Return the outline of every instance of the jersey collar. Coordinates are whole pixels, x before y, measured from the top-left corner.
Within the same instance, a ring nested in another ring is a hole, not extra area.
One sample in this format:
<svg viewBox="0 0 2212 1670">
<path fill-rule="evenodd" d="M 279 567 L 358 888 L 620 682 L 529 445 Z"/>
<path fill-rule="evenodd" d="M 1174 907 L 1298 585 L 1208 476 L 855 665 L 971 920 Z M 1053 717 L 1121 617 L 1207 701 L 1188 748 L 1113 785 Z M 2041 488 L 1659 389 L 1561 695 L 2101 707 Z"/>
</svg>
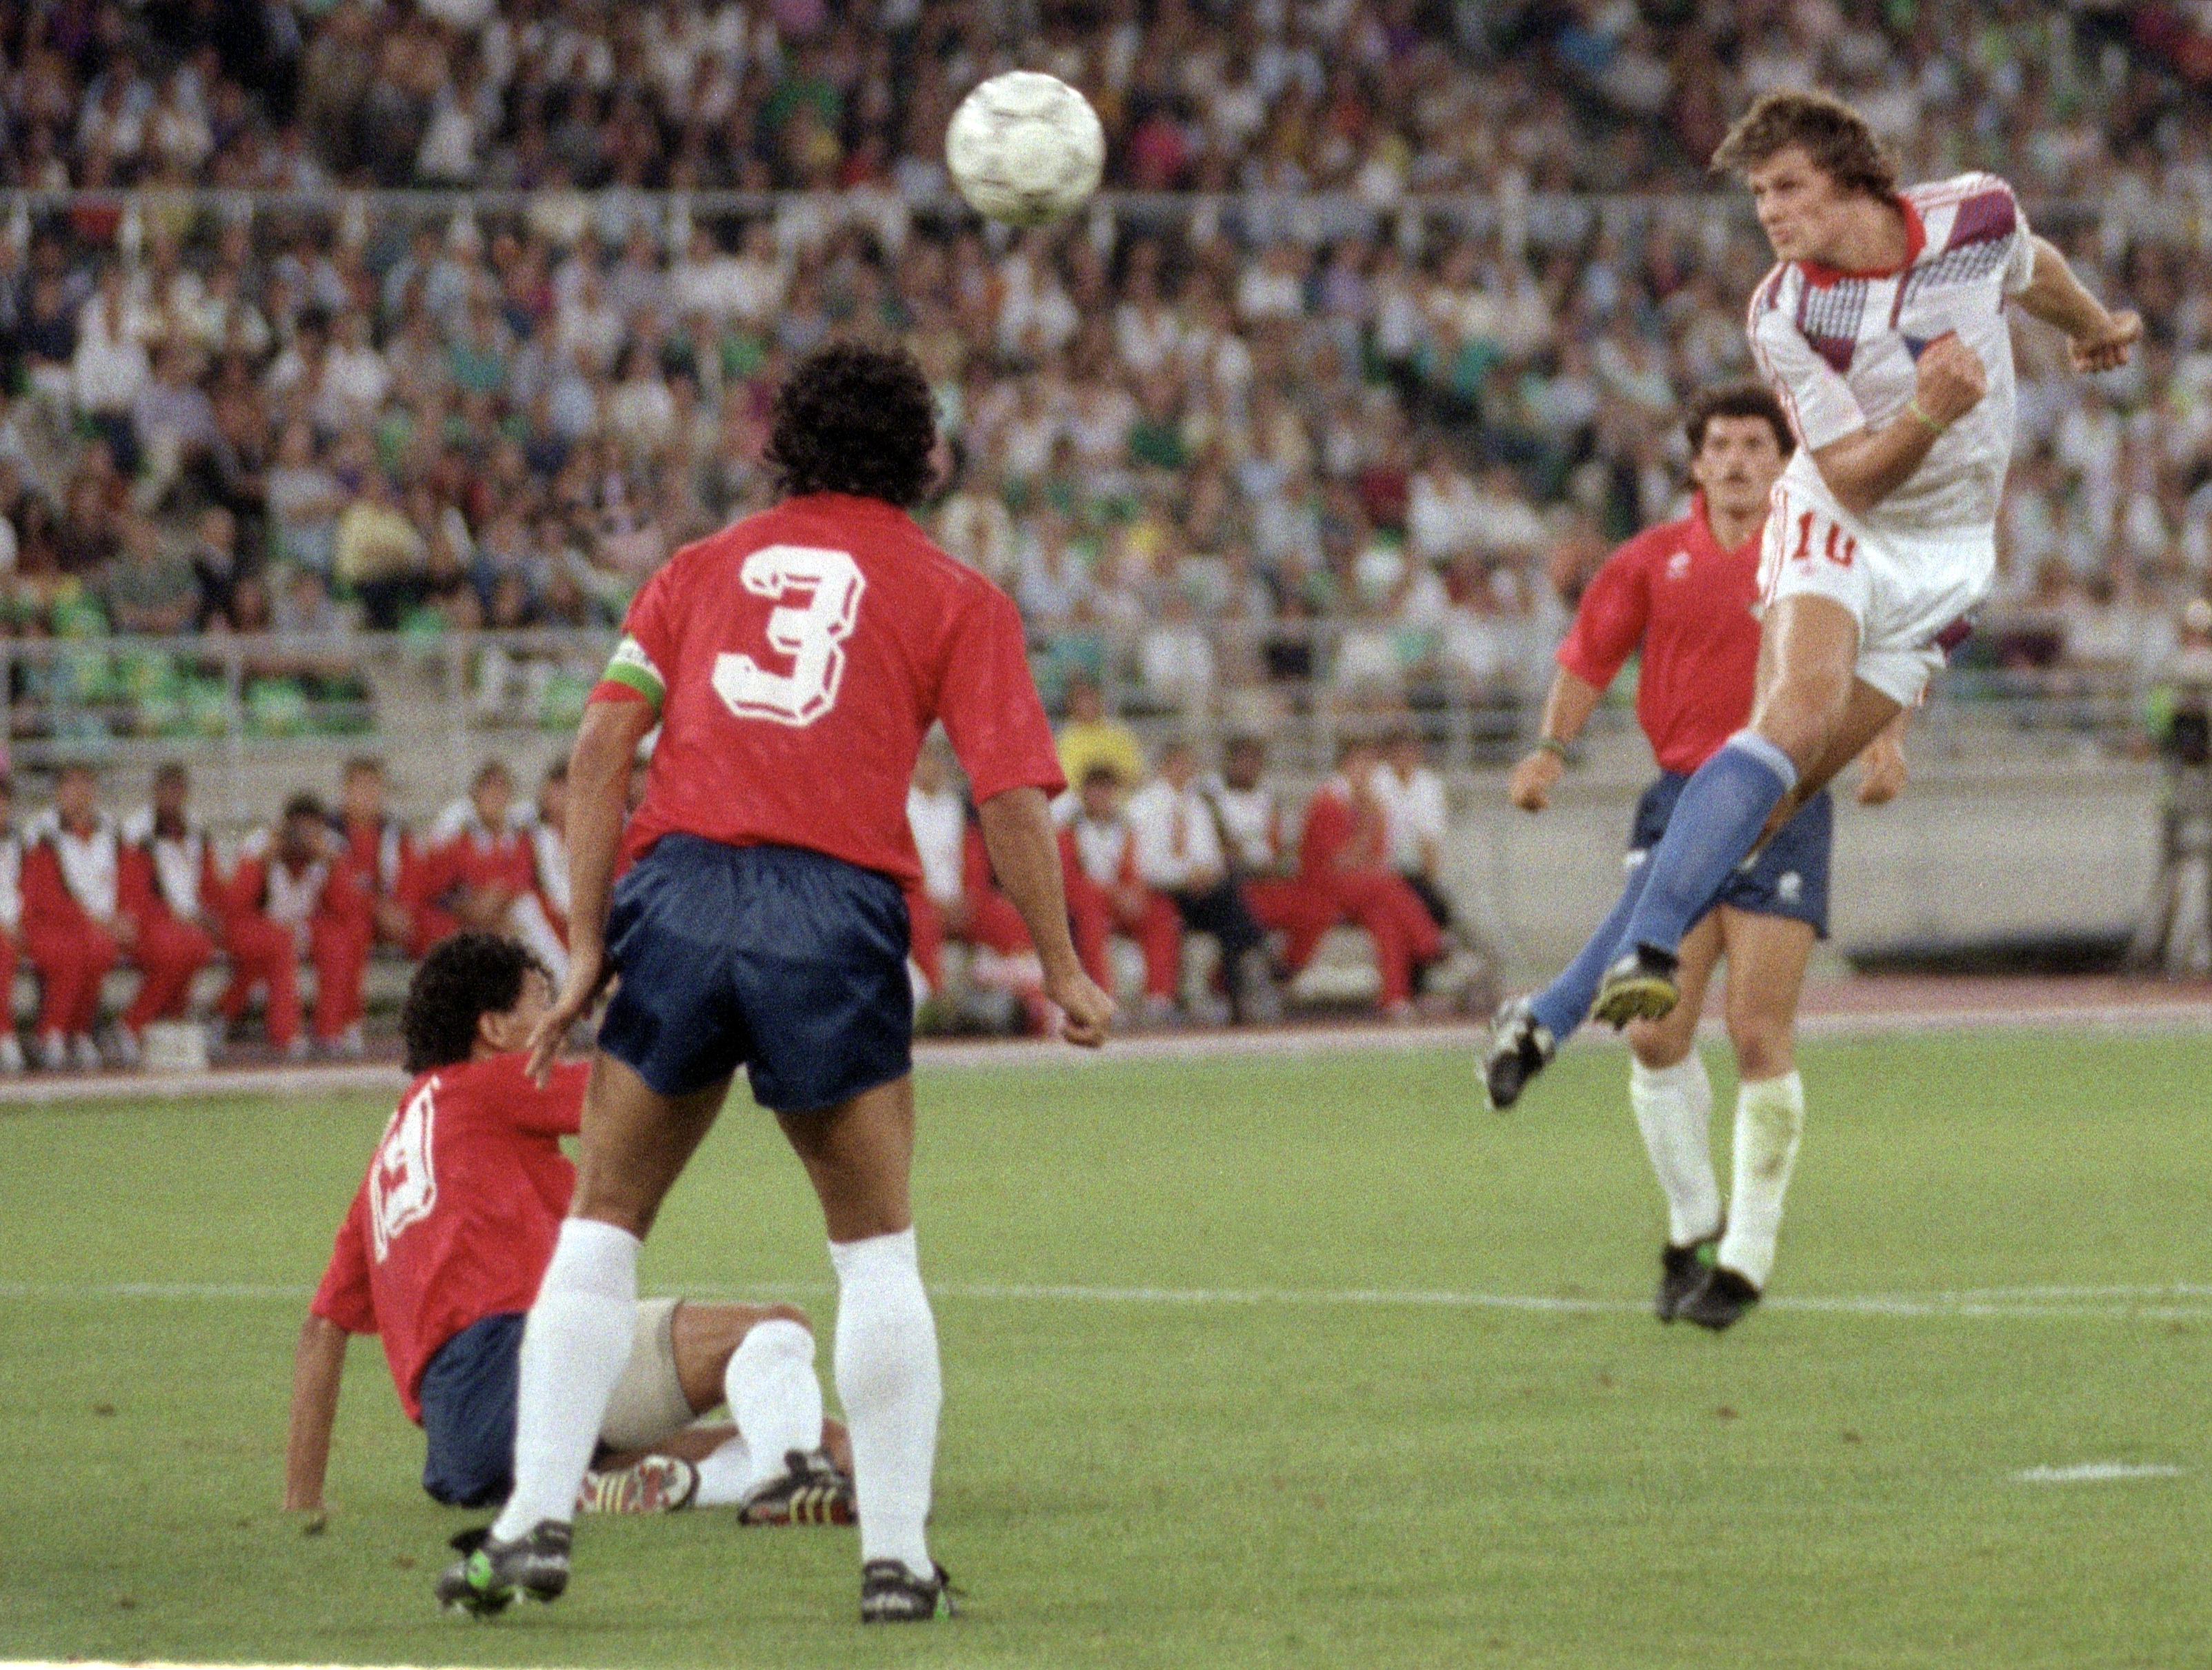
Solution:
<svg viewBox="0 0 2212 1670">
<path fill-rule="evenodd" d="M 1896 267 L 1861 270 L 1839 269 L 1818 261 L 1806 260 L 1798 264 L 1808 282 L 1816 288 L 1826 288 L 1844 279 L 1875 280 L 1895 276 L 1911 268 L 1923 252 L 1926 242 L 1925 225 L 1915 206 L 1906 198 L 1899 195 L 1890 199 L 1903 216 L 1909 246 L 1905 260 Z"/>
<path fill-rule="evenodd" d="M 1763 523 L 1756 525 L 1744 544 L 1733 550 L 1721 544 L 1709 519 L 1706 498 L 1701 489 L 1692 492 L 1688 522 L 1692 530 L 1691 539 L 1705 554 L 1727 557 L 1756 545 L 1765 531 Z"/>
</svg>

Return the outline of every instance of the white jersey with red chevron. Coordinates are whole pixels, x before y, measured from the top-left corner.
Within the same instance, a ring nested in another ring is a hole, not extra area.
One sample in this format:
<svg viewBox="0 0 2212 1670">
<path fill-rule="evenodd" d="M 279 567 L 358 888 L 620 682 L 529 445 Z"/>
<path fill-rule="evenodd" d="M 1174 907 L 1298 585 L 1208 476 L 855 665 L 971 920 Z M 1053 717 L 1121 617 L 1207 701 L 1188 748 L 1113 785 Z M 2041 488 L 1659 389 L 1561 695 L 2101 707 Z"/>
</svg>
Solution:
<svg viewBox="0 0 2212 1670">
<path fill-rule="evenodd" d="M 1809 262 L 1788 262 L 1775 267 L 1753 294 L 1747 327 L 1755 361 L 1788 411 L 1801 445 L 1784 478 L 1826 493 L 1810 452 L 1865 427 L 1883 425 L 1902 411 L 1913 394 L 1917 356 L 1930 342 L 1954 331 L 1979 358 L 1987 373 L 1987 393 L 1973 410 L 1951 425 L 1904 484 L 1860 519 L 1869 531 L 1925 535 L 1989 528 L 1995 519 L 2014 432 L 2014 377 L 2005 303 L 2029 283 L 2034 258 L 2029 229 L 2008 183 L 1992 173 L 1975 173 L 1907 189 L 1898 200 L 1905 221 L 1910 251 L 1905 265 L 1890 271 L 1844 272 Z"/>
</svg>

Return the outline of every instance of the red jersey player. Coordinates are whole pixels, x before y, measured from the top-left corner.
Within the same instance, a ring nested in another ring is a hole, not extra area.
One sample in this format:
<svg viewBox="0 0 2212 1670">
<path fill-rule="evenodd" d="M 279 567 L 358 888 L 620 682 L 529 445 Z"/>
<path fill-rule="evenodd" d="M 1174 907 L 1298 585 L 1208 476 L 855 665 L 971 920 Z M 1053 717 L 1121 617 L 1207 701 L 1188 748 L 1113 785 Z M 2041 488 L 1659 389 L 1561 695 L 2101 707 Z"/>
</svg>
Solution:
<svg viewBox="0 0 2212 1670">
<path fill-rule="evenodd" d="M 522 1358 L 514 1492 L 482 1542 L 440 1576 L 441 1601 L 479 1614 L 566 1588 L 574 1497 L 635 1326 L 636 1252 L 666 1192 L 720 1111 L 739 1066 L 799 1154 L 823 1206 L 839 1290 L 835 1369 L 852 1436 L 861 1543 L 863 1621 L 921 1621 L 950 1612 L 946 1584 L 925 1542 L 941 1382 L 933 1316 L 920 1276 L 908 1195 L 914 1133 L 908 914 L 902 889 L 920 875 L 904 804 L 922 737 L 940 719 L 969 777 L 997 878 L 1027 924 L 1071 1042 L 1103 1043 L 1113 1008 L 1075 956 L 1046 798 L 1063 783 L 1012 604 L 981 576 L 933 546 L 905 513 L 929 485 L 936 437 L 930 386 L 906 352 L 833 343 L 802 360 L 775 394 L 767 456 L 787 498 L 678 553 L 637 595 L 608 673 L 589 703 L 570 762 L 571 972 L 532 1046 L 539 1070 L 610 974 L 618 973 L 584 1110 L 578 1191 L 532 1310 Z M 642 802 L 623 829 L 626 791 L 637 745 L 659 726 Z M 808 1489 L 815 1459 L 799 1455 L 784 1483 Z M 618 844 L 631 866 L 613 886 Z"/>
<path fill-rule="evenodd" d="M 511 1480 L 522 1316 L 551 1253 L 574 1172 L 557 1145 L 577 1129 L 587 1067 L 576 1062 L 532 1083 L 519 1048 L 550 1003 L 551 984 L 518 943 L 464 932 L 435 947 L 412 978 L 401 1019 L 412 1081 L 402 1096 L 343 1221 L 298 1342 L 287 1451 L 287 1509 L 319 1513 L 344 1356 L 350 1336 L 379 1333 L 402 1406 L 427 1437 L 423 1488 L 439 1502 L 475 1506 L 502 1498 Z M 735 1504 L 748 1523 L 849 1522 L 851 1491 L 842 1469 L 816 1497 L 796 1504 L 781 1497 L 766 1510 L 750 1497 L 753 1454 L 842 1446 L 842 1429 L 823 1420 L 810 1325 L 796 1309 L 660 1300 L 639 1307 L 635 1339 L 598 1436 L 616 1456 L 587 1480 L 581 1501 L 601 1512 Z M 695 1418 L 726 1400 L 735 1426 L 695 1426 Z"/>
<path fill-rule="evenodd" d="M 1710 389 L 1693 401 L 1686 424 L 1697 494 L 1688 516 L 1640 533 L 1609 557 L 1582 598 L 1547 701 L 1539 746 L 1516 766 L 1510 789 L 1516 805 L 1540 811 L 1563 768 L 1563 756 L 1629 656 L 1642 652 L 1637 715 L 1663 774 L 1639 801 L 1629 853 L 1630 884 L 1606 924 L 1552 985 L 1503 1009 L 1485 1067 L 1492 1106 L 1506 1108 L 1587 1015 L 1653 848 L 1688 775 L 1741 726 L 1750 710 L 1760 635 L 1757 616 L 1759 539 L 1769 495 L 1793 446 L 1779 402 L 1756 384 Z M 1729 878 L 1714 907 L 1682 943 L 1681 1002 L 1662 1020 L 1632 1024 L 1630 1098 L 1670 1212 L 1656 1311 L 1722 1328 L 1742 1313 L 1768 1275 L 1802 1106 L 1792 1035 L 1798 996 L 1813 942 L 1826 930 L 1831 806 L 1825 793 L 1811 800 L 1752 863 Z M 1728 958 L 1727 1021 L 1739 1068 L 1734 1196 L 1724 1218 L 1708 1147 L 1711 1090 L 1692 1042 L 1707 981 L 1721 956 Z M 1886 801 L 1902 786 L 1904 766 L 1893 730 L 1869 750 L 1861 800 Z"/>
</svg>

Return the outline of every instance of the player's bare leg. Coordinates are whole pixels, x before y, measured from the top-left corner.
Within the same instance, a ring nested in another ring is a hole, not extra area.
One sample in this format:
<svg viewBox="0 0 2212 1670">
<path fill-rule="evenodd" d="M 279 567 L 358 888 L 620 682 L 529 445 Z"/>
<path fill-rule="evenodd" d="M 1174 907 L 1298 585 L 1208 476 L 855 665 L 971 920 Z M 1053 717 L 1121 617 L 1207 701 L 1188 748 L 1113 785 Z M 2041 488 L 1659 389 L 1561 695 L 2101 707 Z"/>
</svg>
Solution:
<svg viewBox="0 0 2212 1670">
<path fill-rule="evenodd" d="M 1806 771 L 1823 762 L 1853 704 L 1859 628 L 1850 611 L 1829 597 L 1795 593 L 1775 603 L 1763 622 L 1760 690 L 1751 727 L 1732 738 L 1695 773 L 1674 810 L 1666 835 L 1651 856 L 1650 880 L 1623 936 L 1628 949 L 1608 971 L 1594 1007 L 1597 1017 L 1619 1025 L 1636 1017 L 1658 1018 L 1673 1007 L 1680 993 L 1675 983 L 1677 948 L 1691 924 L 1705 913 L 1730 871 L 1754 848 L 1770 818 Z"/>
<path fill-rule="evenodd" d="M 833 1371 L 850 1432 L 861 1538 L 863 1621 L 916 1621 L 950 1612 L 945 1576 L 928 1552 L 924 1529 L 930 1503 L 942 1379 L 933 1317 L 920 1274 L 908 1191 L 916 1123 L 911 1077 L 905 1075 L 828 1109 L 779 1113 L 779 1122 L 806 1170 L 821 1204 L 839 1288 Z"/>
<path fill-rule="evenodd" d="M 1710 1276 L 1680 1308 L 1682 1317 L 1715 1329 L 1726 1327 L 1757 1302 L 1771 1272 L 1784 1198 L 1802 1133 L 1804 1103 L 1794 1055 L 1796 1017 L 1815 933 L 1811 924 L 1724 906 L 1718 910 L 1729 964 L 1725 1014 L 1740 1072 L 1733 1139 L 1733 1174 L 1727 1225 Z"/>
<path fill-rule="evenodd" d="M 842 1424 L 824 1420 L 813 1332 L 805 1312 L 794 1306 L 685 1302 L 677 1305 L 669 1319 L 669 1345 L 674 1379 L 690 1415 L 699 1416 L 726 1402 L 734 1424 L 682 1428 L 653 1440 L 647 1449 L 601 1455 L 584 1482 L 585 1504 L 597 1511 L 647 1511 L 649 1506 L 736 1506 L 746 1524 L 849 1523 L 854 1515 L 848 1449 Z"/>
<path fill-rule="evenodd" d="M 1760 836 L 1760 845 L 1779 832 L 1803 805 L 1827 786 L 1851 761 L 1860 756 L 1904 709 L 1893 698 L 1855 678 L 1837 730 L 1816 759 L 1801 772 L 1798 780 L 1771 815 Z"/>
<path fill-rule="evenodd" d="M 1667 1203 L 1669 1230 L 1660 1255 L 1661 1271 L 1653 1312 L 1662 1322 L 1673 1320 L 1682 1303 L 1705 1280 L 1707 1257 L 1721 1230 L 1721 1201 L 1709 1145 L 1711 1088 L 1694 1044 L 1705 994 L 1723 944 L 1718 911 L 1704 917 L 1682 941 L 1676 977 L 1681 999 L 1662 1019 L 1635 1022 L 1626 1029 L 1632 1055 L 1628 1096 L 1653 1171 Z"/>
</svg>

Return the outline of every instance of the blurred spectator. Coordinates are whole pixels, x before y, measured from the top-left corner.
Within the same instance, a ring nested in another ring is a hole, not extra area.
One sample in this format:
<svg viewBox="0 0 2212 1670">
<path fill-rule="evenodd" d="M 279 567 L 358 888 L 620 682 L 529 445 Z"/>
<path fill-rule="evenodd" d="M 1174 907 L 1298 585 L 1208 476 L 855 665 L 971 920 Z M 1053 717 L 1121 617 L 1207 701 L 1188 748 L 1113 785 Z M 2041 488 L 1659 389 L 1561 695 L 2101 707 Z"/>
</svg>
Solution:
<svg viewBox="0 0 2212 1670">
<path fill-rule="evenodd" d="M 1133 833 L 1135 869 L 1139 880 L 1171 901 L 1187 931 L 1211 935 L 1218 944 L 1221 983 L 1239 1019 L 1260 1021 L 1276 1019 L 1280 1009 L 1261 950 L 1264 936 L 1231 875 L 1211 805 L 1196 786 L 1198 760 L 1191 743 L 1176 738 L 1162 749 L 1158 775 L 1131 796 L 1123 813 Z"/>
<path fill-rule="evenodd" d="M 1067 718 L 1060 729 L 1055 741 L 1061 769 L 1071 786 L 1079 785 L 1102 765 L 1111 773 L 1116 783 L 1141 781 L 1145 774 L 1145 752 L 1133 730 L 1123 721 L 1108 715 L 1103 693 L 1096 683 L 1087 677 L 1071 678 L 1066 688 Z"/>
<path fill-rule="evenodd" d="M 123 552 L 106 566 L 99 581 L 98 599 L 114 630 L 127 634 L 169 637 L 193 625 L 201 607 L 202 594 L 191 562 L 165 549 L 161 533 L 152 519 L 138 515 L 125 522 Z"/>
<path fill-rule="evenodd" d="M 24 927 L 22 881 L 24 844 L 15 821 L 13 779 L 0 772 L 0 993 L 5 993 L 4 1024 L 0 1024 L 0 1076 L 19 1075 L 27 1066 L 14 1007 L 14 979 L 21 954 Z"/>
<path fill-rule="evenodd" d="M 1109 993 L 1118 987 L 1109 955 L 1109 937 L 1119 932 L 1135 941 L 1142 956 L 1144 998 L 1136 1018 L 1139 1025 L 1162 1025 L 1176 1017 L 1181 972 L 1181 920 L 1174 902 L 1149 886 L 1139 872 L 1135 830 L 1123 811 L 1123 785 L 1111 764 L 1096 763 L 1088 767 L 1062 806 L 1062 858 L 1073 938 L 1087 973 Z"/>
</svg>

